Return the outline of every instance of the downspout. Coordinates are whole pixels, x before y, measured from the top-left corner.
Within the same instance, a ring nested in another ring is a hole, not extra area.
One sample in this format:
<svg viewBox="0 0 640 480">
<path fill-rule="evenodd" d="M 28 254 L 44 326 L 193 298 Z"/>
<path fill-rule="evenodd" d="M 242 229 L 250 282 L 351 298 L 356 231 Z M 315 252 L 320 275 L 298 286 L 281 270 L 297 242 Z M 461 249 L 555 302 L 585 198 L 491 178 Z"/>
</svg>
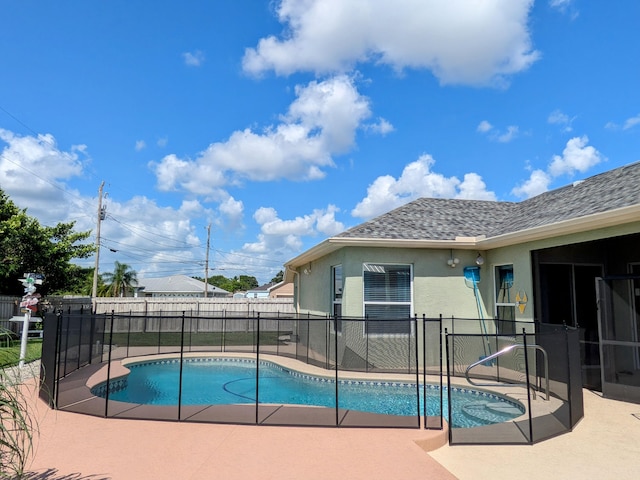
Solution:
<svg viewBox="0 0 640 480">
<path fill-rule="evenodd" d="M 291 269 L 289 266 L 286 266 L 286 270 L 294 274 L 296 278 L 295 281 L 295 297 L 296 303 L 295 308 L 296 314 L 299 314 L 299 310 L 300 310 L 299 306 L 300 292 L 300 283 L 299 278 L 300 280 L 299 272 L 296 270 Z"/>
</svg>

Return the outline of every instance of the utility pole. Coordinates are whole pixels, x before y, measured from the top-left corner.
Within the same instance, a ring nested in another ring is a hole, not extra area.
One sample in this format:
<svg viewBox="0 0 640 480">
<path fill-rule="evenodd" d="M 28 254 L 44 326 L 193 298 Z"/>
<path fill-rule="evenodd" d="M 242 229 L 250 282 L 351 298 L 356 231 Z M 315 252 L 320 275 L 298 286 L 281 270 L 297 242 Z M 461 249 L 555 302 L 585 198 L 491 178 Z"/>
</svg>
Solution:
<svg viewBox="0 0 640 480">
<path fill-rule="evenodd" d="M 206 256 L 205 263 L 205 274 L 204 278 L 205 280 L 205 284 L 204 297 L 207 298 L 208 296 L 208 281 L 209 259 L 210 237 L 211 223 L 208 224 L 207 231 Z"/>
<path fill-rule="evenodd" d="M 104 181 L 102 181 L 99 188 L 98 197 L 97 223 L 96 234 L 96 239 L 95 243 L 96 249 L 94 270 L 92 292 L 92 299 L 94 310 L 95 311 L 97 292 L 99 263 L 100 247 L 100 234 L 101 222 L 105 217 L 105 211 L 102 205 Z"/>
</svg>

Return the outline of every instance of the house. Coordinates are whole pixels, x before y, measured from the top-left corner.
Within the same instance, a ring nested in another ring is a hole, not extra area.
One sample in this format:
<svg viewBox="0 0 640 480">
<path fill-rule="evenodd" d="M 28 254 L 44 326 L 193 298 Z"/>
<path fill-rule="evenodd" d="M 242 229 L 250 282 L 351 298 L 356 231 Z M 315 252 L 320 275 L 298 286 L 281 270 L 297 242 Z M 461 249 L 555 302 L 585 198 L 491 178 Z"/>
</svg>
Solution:
<svg viewBox="0 0 640 480">
<path fill-rule="evenodd" d="M 549 323 L 581 328 L 582 385 L 602 392 L 608 397 L 640 402 L 640 163 L 633 163 L 520 202 L 501 202 L 432 198 L 421 198 L 323 241 L 285 264 L 285 281 L 295 282 L 295 304 L 300 313 L 326 315 L 394 319 L 416 315 L 496 319 Z M 394 322 L 382 322 L 386 331 L 394 333 Z"/>
<path fill-rule="evenodd" d="M 245 298 L 269 298 L 269 288 L 273 285 L 269 283 L 254 288 L 247 291 L 244 293 Z"/>
<path fill-rule="evenodd" d="M 293 285 L 291 282 L 287 283 L 285 281 L 277 283 L 272 282 L 244 292 L 243 297 L 248 298 L 293 298 Z"/>
<path fill-rule="evenodd" d="M 136 289 L 136 297 L 204 297 L 206 287 L 208 298 L 219 297 L 228 297 L 230 293 L 218 287 L 211 285 L 207 285 L 202 281 L 183 275 L 175 275 L 167 277 L 142 279 L 138 281 L 138 285 Z"/>
<path fill-rule="evenodd" d="M 294 290 L 292 282 L 287 283 L 283 281 L 278 283 L 272 284 L 268 289 L 269 294 L 269 298 L 293 298 L 294 294 Z"/>
</svg>

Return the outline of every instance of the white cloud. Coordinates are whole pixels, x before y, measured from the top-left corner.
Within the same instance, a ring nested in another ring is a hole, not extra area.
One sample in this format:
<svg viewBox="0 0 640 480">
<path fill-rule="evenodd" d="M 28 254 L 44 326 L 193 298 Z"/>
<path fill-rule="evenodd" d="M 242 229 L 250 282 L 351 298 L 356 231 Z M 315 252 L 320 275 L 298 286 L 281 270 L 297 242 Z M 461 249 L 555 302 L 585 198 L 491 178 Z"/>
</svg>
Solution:
<svg viewBox="0 0 640 480">
<path fill-rule="evenodd" d="M 549 124 L 553 124 L 561 126 L 564 132 L 572 132 L 572 123 L 575 118 L 571 118 L 559 110 L 555 110 L 549 115 L 547 120 Z"/>
<path fill-rule="evenodd" d="M 517 137 L 519 132 L 519 128 L 516 126 L 508 126 L 506 132 L 498 135 L 496 136 L 496 140 L 501 143 L 507 143 L 511 141 Z"/>
<path fill-rule="evenodd" d="M 587 136 L 573 138 L 568 141 L 561 157 L 555 154 L 549 167 L 549 173 L 555 177 L 565 174 L 572 175 L 578 172 L 583 173 L 603 160 L 602 155 L 593 146 L 587 146 L 588 140 Z"/>
<path fill-rule="evenodd" d="M 548 190 L 551 179 L 550 175 L 542 170 L 534 170 L 531 174 L 529 179 L 512 190 L 512 194 L 520 198 L 530 198 Z"/>
<path fill-rule="evenodd" d="M 192 52 L 186 52 L 182 54 L 186 66 L 198 67 L 201 66 L 205 59 L 205 56 L 203 52 L 199 50 Z"/>
<path fill-rule="evenodd" d="M 77 192 L 69 191 L 72 196 L 65 194 L 64 181 L 83 174 L 84 164 L 89 161 L 85 145 L 72 146 L 69 151 L 63 151 L 58 148 L 55 138 L 49 134 L 40 134 L 36 136 L 21 136 L 0 128 L 0 144 L 6 144 L 0 153 L 0 186 L 11 198 L 14 203 L 22 208 L 28 208 L 28 214 L 37 218 L 44 224 L 53 224 L 67 220 L 69 213 L 75 209 L 77 204 L 82 204 L 82 200 L 75 196 Z M 79 207 L 86 209 L 86 204 Z"/>
<path fill-rule="evenodd" d="M 494 128 L 488 121 L 484 120 L 477 126 L 476 131 L 487 135 L 490 140 L 496 141 L 500 143 L 508 143 L 518 137 L 519 133 L 519 127 L 513 125 L 507 126 L 507 130 L 503 132 Z"/>
<path fill-rule="evenodd" d="M 166 137 L 162 137 L 158 139 L 156 143 L 158 147 L 165 148 L 168 143 L 168 138 Z"/>
<path fill-rule="evenodd" d="M 233 132 L 227 141 L 212 144 L 193 161 L 180 159 L 174 155 L 168 155 L 158 163 L 150 163 L 158 179 L 158 186 L 161 190 L 182 189 L 198 194 L 210 194 L 216 189 L 230 183 L 237 183 L 244 180 L 257 181 L 269 181 L 282 178 L 294 180 L 313 180 L 325 177 L 324 168 L 334 166 L 332 155 L 346 152 L 354 147 L 356 131 L 370 115 L 369 101 L 360 95 L 349 77 L 339 76 L 321 82 L 313 81 L 303 87 L 296 87 L 297 97 L 279 124 L 266 128 L 258 134 L 250 129 Z"/>
<path fill-rule="evenodd" d="M 136 151 L 140 151 L 146 148 L 146 142 L 143 140 L 137 140 L 135 144 L 135 149 Z"/>
<path fill-rule="evenodd" d="M 218 225 L 228 231 L 238 231 L 244 228 L 242 223 L 244 211 L 244 205 L 242 201 L 236 199 L 229 195 L 228 198 L 222 200 L 217 208 L 225 221 L 219 220 Z"/>
<path fill-rule="evenodd" d="M 638 124 L 640 124 L 640 114 L 639 114 L 634 117 L 628 118 L 625 122 L 623 126 L 623 130 L 626 130 L 631 128 Z"/>
<path fill-rule="evenodd" d="M 472 172 L 464 175 L 463 180 L 458 187 L 459 191 L 454 198 L 474 200 L 496 200 L 495 192 L 487 191 L 486 185 L 481 176 Z"/>
<path fill-rule="evenodd" d="M 575 0 L 549 0 L 550 7 L 555 9 L 564 14 L 569 14 L 572 21 L 573 20 L 578 17 L 579 13 L 575 6 Z"/>
<path fill-rule="evenodd" d="M 277 6 L 277 16 L 286 29 L 281 37 L 271 36 L 261 39 L 256 48 L 247 48 L 242 65 L 246 72 L 257 75 L 272 69 L 277 75 L 287 75 L 300 71 L 312 71 L 318 73 L 349 71 L 358 63 L 373 62 L 390 66 L 400 71 L 405 68 L 428 69 L 444 84 L 486 84 L 503 81 L 504 77 L 525 70 L 540 56 L 532 47 L 527 22 L 534 0 L 495 0 L 488 2 L 471 2 L 460 0 L 398 0 L 391 2 L 360 0 L 281 0 Z"/>
<path fill-rule="evenodd" d="M 115 260 L 129 264 L 137 271 L 139 277 L 160 275 L 167 264 L 171 265 L 172 273 L 181 268 L 188 274 L 198 274 L 206 256 L 205 249 L 193 220 L 211 214 L 196 200 L 185 201 L 177 208 L 159 206 L 155 201 L 143 196 L 134 197 L 124 202 L 115 201 L 111 196 L 107 200 L 107 217 L 101 224 L 101 242 L 104 246 L 101 253 L 101 269 L 109 271 Z"/>
<path fill-rule="evenodd" d="M 377 123 L 365 125 L 365 130 L 384 136 L 389 133 L 393 132 L 395 129 L 392 124 L 383 118 L 379 118 Z"/>
<path fill-rule="evenodd" d="M 351 212 L 353 216 L 363 218 L 370 218 L 400 206 L 408 202 L 421 197 L 458 198 L 492 200 L 496 199 L 494 192 L 487 191 L 486 186 L 481 177 L 474 173 L 466 173 L 462 182 L 456 177 L 448 177 L 430 170 L 436 161 L 428 154 L 424 154 L 417 160 L 406 165 L 400 177 L 396 179 L 389 175 L 379 177 L 367 188 L 367 196 L 357 204 Z"/>
<path fill-rule="evenodd" d="M 482 121 L 481 121 L 477 128 L 477 131 L 482 133 L 486 133 L 490 131 L 493 127 L 488 121 L 484 120 Z"/>
<path fill-rule="evenodd" d="M 345 225 L 335 219 L 335 214 L 340 210 L 333 205 L 328 205 L 326 209 L 316 209 L 310 214 L 299 216 L 289 220 L 280 219 L 277 212 L 273 207 L 260 207 L 254 214 L 253 218 L 260 226 L 260 232 L 256 242 L 244 244 L 242 248 L 243 253 L 261 256 L 262 260 L 269 258 L 290 258 L 302 248 L 303 243 L 301 237 L 306 236 L 314 236 L 321 234 L 328 236 L 334 235 L 345 230 Z"/>
<path fill-rule="evenodd" d="M 581 137 L 575 137 L 569 140 L 564 148 L 562 156 L 554 155 L 546 171 L 538 169 L 532 172 L 529 179 L 522 184 L 514 188 L 511 193 L 516 196 L 522 198 L 528 198 L 547 191 L 552 180 L 556 177 L 563 175 L 571 176 L 578 172 L 583 173 L 604 160 L 603 155 L 593 147 L 587 145 L 589 137 L 583 136 Z"/>
</svg>

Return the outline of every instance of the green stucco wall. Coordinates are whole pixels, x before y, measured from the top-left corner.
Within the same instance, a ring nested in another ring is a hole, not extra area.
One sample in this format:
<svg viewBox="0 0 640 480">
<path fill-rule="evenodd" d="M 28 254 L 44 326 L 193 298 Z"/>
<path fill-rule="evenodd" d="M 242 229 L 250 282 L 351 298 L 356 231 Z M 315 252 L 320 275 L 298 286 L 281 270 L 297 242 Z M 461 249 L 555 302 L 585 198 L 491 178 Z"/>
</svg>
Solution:
<svg viewBox="0 0 640 480">
<path fill-rule="evenodd" d="M 420 249 L 359 247 L 345 247 L 298 269 L 300 289 L 296 292 L 301 312 L 324 315 L 330 314 L 332 306 L 331 289 L 331 267 L 340 264 L 343 269 L 343 291 L 342 310 L 343 316 L 363 317 L 363 262 L 377 263 L 413 264 L 413 313 L 419 316 L 435 317 L 480 318 L 473 289 L 466 285 L 463 274 L 463 266 L 474 266 L 478 250 Z M 516 307 L 516 321 L 532 321 L 534 317 L 533 281 L 531 252 L 540 249 L 589 241 L 640 232 L 640 221 L 618 227 L 612 227 L 494 249 L 480 251 L 485 260 L 481 270 L 481 280 L 478 286 L 484 318 L 494 318 L 495 287 L 494 266 L 512 264 L 514 272 L 514 291 L 528 296 L 522 312 Z M 452 255 L 461 261 L 454 269 L 447 265 L 447 261 Z"/>
</svg>

